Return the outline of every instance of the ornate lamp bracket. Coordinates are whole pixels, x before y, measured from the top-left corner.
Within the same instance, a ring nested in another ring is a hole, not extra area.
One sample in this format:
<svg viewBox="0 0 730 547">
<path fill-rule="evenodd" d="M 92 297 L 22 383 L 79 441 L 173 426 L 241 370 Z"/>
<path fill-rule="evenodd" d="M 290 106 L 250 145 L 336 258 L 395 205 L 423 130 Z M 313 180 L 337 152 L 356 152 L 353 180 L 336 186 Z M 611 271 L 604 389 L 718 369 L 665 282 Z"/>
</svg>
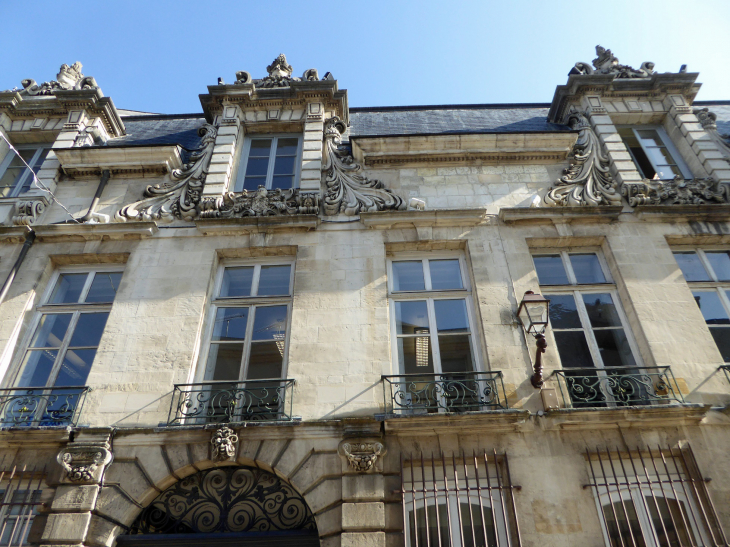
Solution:
<svg viewBox="0 0 730 547">
<path fill-rule="evenodd" d="M 385 445 L 378 441 L 374 441 L 366 439 L 350 439 L 340 443 L 338 452 L 348 461 L 349 468 L 358 473 L 365 473 L 373 470 L 376 462 L 379 457 L 385 453 Z"/>
<path fill-rule="evenodd" d="M 236 456 L 238 437 L 234 430 L 227 426 L 223 426 L 214 432 L 211 439 L 213 461 L 217 461 L 234 460 Z"/>
</svg>

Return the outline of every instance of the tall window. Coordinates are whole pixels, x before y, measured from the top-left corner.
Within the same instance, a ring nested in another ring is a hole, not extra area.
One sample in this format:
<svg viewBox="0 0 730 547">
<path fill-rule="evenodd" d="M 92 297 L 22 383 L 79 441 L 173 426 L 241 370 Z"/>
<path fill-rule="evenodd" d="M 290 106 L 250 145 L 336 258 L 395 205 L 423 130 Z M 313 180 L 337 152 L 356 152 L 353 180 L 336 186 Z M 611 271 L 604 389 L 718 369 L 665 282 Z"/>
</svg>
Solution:
<svg viewBox="0 0 730 547">
<path fill-rule="evenodd" d="M 674 255 L 681 270 L 692 291 L 695 300 L 701 311 L 709 329 L 725 362 L 730 362 L 730 252 L 721 250 L 707 250 L 697 249 L 689 251 L 676 251 Z"/>
<path fill-rule="evenodd" d="M 261 185 L 269 190 L 297 188 L 300 166 L 301 137 L 289 134 L 287 135 L 265 135 L 254 137 L 246 137 L 236 180 L 234 191 L 256 191 Z"/>
<path fill-rule="evenodd" d="M 50 149 L 49 146 L 34 145 L 36 146 L 17 146 L 19 155 L 11 150 L 7 153 L 4 159 L 0 164 L 0 197 L 15 197 L 30 190 L 33 179 L 33 174 L 37 174 Z M 32 168 L 29 170 L 26 163 Z"/>
<path fill-rule="evenodd" d="M 0 471 L 0 475 L 3 479 L 0 483 L 0 546 L 21 547 L 27 544 L 28 534 L 34 519 L 42 505 L 41 498 L 45 484 L 45 470 L 41 472 L 14 469 Z"/>
<path fill-rule="evenodd" d="M 42 425 L 53 425 L 68 420 L 75 410 L 79 395 L 86 382 L 113 302 L 121 281 L 122 273 L 114 270 L 99 269 L 91 271 L 60 272 L 52 285 L 52 289 L 38 308 L 39 316 L 26 350 L 23 354 L 19 369 L 14 381 L 15 388 L 33 388 L 28 390 L 12 392 L 16 398 L 23 392 L 36 395 L 40 398 L 33 403 L 36 407 L 25 406 L 27 415 L 23 416 L 11 398 L 2 400 L 2 419 L 25 423 L 40 419 Z M 59 388 L 72 387 L 76 389 L 40 389 L 36 388 Z"/>
<path fill-rule="evenodd" d="M 286 362 L 294 267 L 292 263 L 280 263 L 221 267 L 211 312 L 212 322 L 209 329 L 209 340 L 203 381 L 235 381 L 282 378 L 286 370 Z"/>
<path fill-rule="evenodd" d="M 678 175 L 685 179 L 693 179 L 691 172 L 684 162 L 663 128 L 648 126 L 620 127 L 618 132 L 643 177 L 647 179 L 660 180 L 669 180 Z"/>
</svg>

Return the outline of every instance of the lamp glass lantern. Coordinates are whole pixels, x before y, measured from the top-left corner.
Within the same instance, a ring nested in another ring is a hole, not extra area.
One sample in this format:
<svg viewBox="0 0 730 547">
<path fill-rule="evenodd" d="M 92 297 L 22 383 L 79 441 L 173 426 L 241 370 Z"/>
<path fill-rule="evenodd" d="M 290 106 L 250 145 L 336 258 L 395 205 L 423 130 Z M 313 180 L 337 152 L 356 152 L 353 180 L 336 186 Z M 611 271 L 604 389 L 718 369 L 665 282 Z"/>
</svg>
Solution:
<svg viewBox="0 0 730 547">
<path fill-rule="evenodd" d="M 549 300 L 540 294 L 536 294 L 532 291 L 527 291 L 523 297 L 519 307 L 517 315 L 526 332 L 535 336 L 544 334 L 546 328 L 549 320 Z"/>
</svg>

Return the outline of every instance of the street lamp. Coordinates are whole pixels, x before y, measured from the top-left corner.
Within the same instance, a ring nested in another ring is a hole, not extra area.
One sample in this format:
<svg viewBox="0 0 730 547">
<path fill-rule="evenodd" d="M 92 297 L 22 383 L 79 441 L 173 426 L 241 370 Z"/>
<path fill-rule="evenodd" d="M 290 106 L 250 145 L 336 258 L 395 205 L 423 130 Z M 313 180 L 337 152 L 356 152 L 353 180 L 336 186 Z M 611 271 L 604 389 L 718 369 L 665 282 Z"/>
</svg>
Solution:
<svg viewBox="0 0 730 547">
<path fill-rule="evenodd" d="M 532 291 L 527 291 L 524 295 L 522 300 L 518 309 L 517 315 L 526 333 L 531 334 L 536 340 L 537 349 L 533 375 L 531 378 L 531 382 L 534 387 L 538 389 L 542 387 L 543 383 L 541 355 L 545 352 L 547 345 L 544 335 L 544 333 L 549 321 L 549 300 L 539 294 L 536 294 Z"/>
</svg>

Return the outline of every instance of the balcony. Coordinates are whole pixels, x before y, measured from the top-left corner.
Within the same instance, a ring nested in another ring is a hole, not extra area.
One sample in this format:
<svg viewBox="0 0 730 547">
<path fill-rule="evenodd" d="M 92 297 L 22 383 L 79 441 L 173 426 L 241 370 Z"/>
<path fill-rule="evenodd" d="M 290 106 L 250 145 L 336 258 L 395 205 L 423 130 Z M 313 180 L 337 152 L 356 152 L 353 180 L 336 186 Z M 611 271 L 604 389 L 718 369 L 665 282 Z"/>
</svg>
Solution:
<svg viewBox="0 0 730 547">
<path fill-rule="evenodd" d="M 678 388 L 670 367 L 643 367 L 634 369 L 615 367 L 599 368 L 573 368 L 554 371 L 552 375 L 556 376 L 564 408 L 588 408 L 666 405 L 673 403 L 684 403 L 684 399 Z"/>
<path fill-rule="evenodd" d="M 0 389 L 0 427 L 64 427 L 76 424 L 89 390 L 89 386 L 70 386 L 68 387 L 28 387 Z"/>
<path fill-rule="evenodd" d="M 175 385 L 167 422 L 167 426 L 195 425 L 217 423 L 232 423 L 250 421 L 284 421 L 292 419 L 293 379 L 266 379 L 241 382 L 222 381 Z"/>
<path fill-rule="evenodd" d="M 421 414 L 443 412 L 459 412 L 508 409 L 501 371 L 434 374 L 409 374 L 393 376 L 382 376 L 384 391 L 385 414 Z"/>
</svg>

